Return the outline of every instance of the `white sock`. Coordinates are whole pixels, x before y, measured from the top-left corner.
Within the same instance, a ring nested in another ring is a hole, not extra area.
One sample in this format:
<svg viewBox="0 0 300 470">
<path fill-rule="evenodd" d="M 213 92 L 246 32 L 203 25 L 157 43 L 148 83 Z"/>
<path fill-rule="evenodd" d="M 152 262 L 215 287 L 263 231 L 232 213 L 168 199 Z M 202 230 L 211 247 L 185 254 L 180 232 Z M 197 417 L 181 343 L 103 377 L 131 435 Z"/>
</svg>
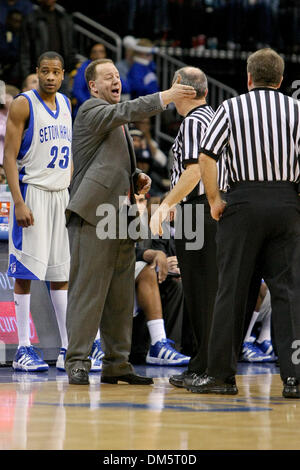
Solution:
<svg viewBox="0 0 300 470">
<path fill-rule="evenodd" d="M 260 332 L 259 337 L 257 340 L 258 343 L 261 343 L 266 340 L 271 341 L 271 311 L 270 313 L 266 315 L 262 323 L 261 329 Z"/>
<path fill-rule="evenodd" d="M 19 346 L 31 346 L 30 337 L 30 326 L 29 322 L 30 306 L 30 294 L 18 294 L 14 293 L 14 297 L 16 318 L 18 334 Z"/>
<path fill-rule="evenodd" d="M 156 320 L 152 320 L 147 322 L 147 325 L 149 332 L 151 340 L 151 345 L 154 345 L 157 341 L 161 341 L 162 339 L 166 339 L 166 335 L 164 325 L 164 320 L 162 319 L 158 319 Z"/>
<path fill-rule="evenodd" d="M 244 339 L 244 342 L 248 342 L 250 341 L 251 333 L 258 317 L 260 312 L 254 311 L 248 328 L 246 335 Z"/>
<path fill-rule="evenodd" d="M 95 338 L 95 340 L 99 340 L 100 338 L 100 331 L 98 328 L 97 334 Z"/>
<path fill-rule="evenodd" d="M 61 347 L 67 349 L 68 345 L 68 341 L 66 325 L 66 321 L 67 299 L 67 290 L 50 290 L 50 294 L 53 305 L 55 311 L 61 339 Z"/>
</svg>

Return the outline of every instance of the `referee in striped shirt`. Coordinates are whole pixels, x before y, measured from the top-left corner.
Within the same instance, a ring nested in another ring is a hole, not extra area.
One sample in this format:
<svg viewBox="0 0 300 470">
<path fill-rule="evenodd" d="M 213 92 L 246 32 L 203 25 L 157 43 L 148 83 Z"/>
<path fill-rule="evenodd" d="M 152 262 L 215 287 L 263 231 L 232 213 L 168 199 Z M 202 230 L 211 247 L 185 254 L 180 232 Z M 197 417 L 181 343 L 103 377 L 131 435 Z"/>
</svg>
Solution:
<svg viewBox="0 0 300 470">
<path fill-rule="evenodd" d="M 185 299 L 196 344 L 196 351 L 189 363 L 188 369 L 182 374 L 175 375 L 170 378 L 170 384 L 183 388 L 194 375 L 205 372 L 207 365 L 207 353 L 208 341 L 217 286 L 216 248 L 215 240 L 217 223 L 212 219 L 203 184 L 200 180 L 200 169 L 198 163 L 201 140 L 204 136 L 207 128 L 214 115 L 213 109 L 206 103 L 207 89 L 207 79 L 205 75 L 200 69 L 193 67 L 183 67 L 175 72 L 174 81 L 180 77 L 180 84 L 188 84 L 194 87 L 197 93 L 195 98 L 184 99 L 179 102 L 175 102 L 177 112 L 184 117 L 172 148 L 174 159 L 171 175 L 171 190 L 151 219 L 150 226 L 153 233 L 163 235 L 161 224 L 172 207 L 181 202 L 181 210 L 182 216 L 175 226 L 182 235 L 181 239 L 175 236 L 176 253 L 178 260 L 183 286 Z M 201 249 L 197 248 L 194 240 L 188 239 L 189 234 L 185 233 L 185 227 L 197 234 L 198 223 L 196 211 L 200 204 L 204 206 L 204 244 Z M 227 183 L 225 169 L 221 158 L 218 163 L 219 171 L 219 184 L 221 190 L 226 190 Z M 192 249 L 187 249 L 187 245 L 195 243 Z M 188 204 L 191 213 L 185 212 Z"/>
<path fill-rule="evenodd" d="M 225 101 L 218 109 L 201 144 L 200 167 L 213 219 L 218 220 L 217 247 L 217 257 L 219 273 L 219 283 L 209 344 L 207 375 L 194 379 L 189 389 L 198 393 L 213 393 L 234 394 L 238 393 L 235 381 L 237 362 L 242 341 L 245 306 L 250 282 L 256 262 L 260 264 L 263 276 L 270 290 L 272 303 L 272 315 L 280 367 L 280 373 L 283 384 L 283 397 L 288 398 L 300 398 L 299 384 L 300 366 L 293 353 L 300 338 L 300 199 L 297 192 L 297 185 L 300 179 L 300 103 L 278 91 L 282 81 L 284 69 L 283 59 L 272 49 L 262 49 L 249 56 L 247 63 L 248 81 L 248 93 Z M 225 148 L 230 182 L 230 189 L 225 202 L 219 193 L 216 182 L 216 163 Z"/>
</svg>

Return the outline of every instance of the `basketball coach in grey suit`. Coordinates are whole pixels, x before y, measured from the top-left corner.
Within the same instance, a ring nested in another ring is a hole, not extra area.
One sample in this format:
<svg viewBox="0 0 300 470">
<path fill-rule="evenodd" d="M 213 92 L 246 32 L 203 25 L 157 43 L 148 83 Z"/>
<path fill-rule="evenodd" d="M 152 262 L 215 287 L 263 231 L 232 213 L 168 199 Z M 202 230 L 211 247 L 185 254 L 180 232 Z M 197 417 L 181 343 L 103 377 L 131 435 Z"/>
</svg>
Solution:
<svg viewBox="0 0 300 470">
<path fill-rule="evenodd" d="M 80 107 L 74 123 L 73 134 L 73 151 L 74 171 L 70 191 L 70 201 L 67 210 L 67 222 L 70 242 L 71 258 L 67 315 L 67 327 L 69 343 L 65 362 L 70 384 L 89 384 L 88 374 L 90 367 L 89 356 L 99 325 L 105 353 L 101 382 L 116 383 L 120 380 L 132 384 L 144 385 L 153 383 L 152 379 L 136 375 L 132 366 L 128 361 L 131 344 L 132 322 L 134 299 L 134 278 L 135 258 L 134 241 L 128 238 L 109 237 L 101 240 L 95 231 L 100 219 L 96 212 L 102 204 L 109 204 L 115 208 L 118 220 L 118 210 L 124 210 L 124 205 L 120 205 L 119 198 L 129 195 L 130 203 L 134 203 L 134 195 L 149 192 L 151 181 L 148 176 L 137 171 L 133 145 L 128 132 L 127 123 L 160 113 L 170 103 L 188 96 L 194 96 L 195 92 L 191 86 L 180 85 L 180 78 L 169 90 L 141 97 L 131 101 L 120 102 L 121 90 L 121 83 L 118 71 L 110 59 L 92 61 L 86 69 L 86 78 L 92 97 Z"/>
</svg>

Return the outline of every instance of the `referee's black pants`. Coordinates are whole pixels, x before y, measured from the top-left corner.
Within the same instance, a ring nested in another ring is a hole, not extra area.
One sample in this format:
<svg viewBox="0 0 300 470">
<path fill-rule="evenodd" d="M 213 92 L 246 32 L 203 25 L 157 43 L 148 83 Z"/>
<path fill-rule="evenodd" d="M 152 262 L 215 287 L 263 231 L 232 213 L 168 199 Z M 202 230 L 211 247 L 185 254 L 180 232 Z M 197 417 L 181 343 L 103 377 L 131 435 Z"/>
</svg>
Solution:
<svg viewBox="0 0 300 470">
<path fill-rule="evenodd" d="M 268 183 L 250 182 L 236 184 L 227 196 L 227 206 L 218 224 L 217 240 L 217 259 L 219 275 L 219 285 L 216 299 L 209 345 L 207 374 L 222 379 L 235 375 L 239 353 L 243 338 L 244 317 L 250 282 L 256 265 L 261 265 L 262 275 L 270 290 L 274 331 L 280 367 L 280 373 L 283 380 L 290 376 L 300 378 L 300 366 L 295 359 L 295 341 L 300 339 L 300 199 L 293 184 L 280 182 Z"/>
<path fill-rule="evenodd" d="M 179 230 L 183 237 L 178 238 L 175 234 L 175 243 L 176 253 L 181 274 L 185 300 L 193 335 L 196 345 L 196 351 L 189 362 L 188 371 L 193 372 L 202 373 L 206 371 L 207 365 L 207 360 L 208 342 L 218 281 L 216 258 L 216 244 L 215 240 L 217 223 L 212 218 L 210 214 L 210 208 L 205 196 L 198 196 L 188 203 L 191 209 L 189 215 L 185 210 L 187 203 L 181 206 L 182 218 L 177 219 L 176 224 L 176 235 Z M 204 222 L 204 243 L 202 249 L 188 249 L 188 244 L 195 241 L 188 238 L 189 236 L 186 232 L 185 228 L 191 228 L 194 232 L 198 229 L 203 228 L 203 222 Z M 196 206 L 202 204 L 204 208 L 204 221 L 199 221 L 196 220 Z M 195 227 L 198 222 L 202 222 L 202 227 Z"/>
</svg>

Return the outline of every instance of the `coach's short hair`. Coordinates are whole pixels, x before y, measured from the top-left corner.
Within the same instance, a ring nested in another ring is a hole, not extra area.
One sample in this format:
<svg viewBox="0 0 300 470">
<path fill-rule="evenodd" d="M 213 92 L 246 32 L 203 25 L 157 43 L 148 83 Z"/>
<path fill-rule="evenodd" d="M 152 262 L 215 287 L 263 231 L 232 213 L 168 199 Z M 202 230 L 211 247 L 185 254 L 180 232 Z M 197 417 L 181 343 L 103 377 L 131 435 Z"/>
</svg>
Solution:
<svg viewBox="0 0 300 470">
<path fill-rule="evenodd" d="M 196 67 L 186 66 L 177 70 L 174 75 L 173 80 L 173 84 L 177 79 L 179 74 L 181 78 L 180 84 L 187 85 L 194 87 L 196 94 L 195 99 L 198 99 L 204 97 L 208 86 L 207 78 L 203 71 Z"/>
<path fill-rule="evenodd" d="M 91 62 L 90 63 L 87 67 L 85 71 L 85 79 L 88 87 L 90 90 L 89 83 L 90 81 L 94 81 L 96 79 L 97 75 L 96 68 L 99 64 L 110 63 L 115 63 L 110 59 L 105 59 L 97 59 Z"/>
<path fill-rule="evenodd" d="M 58 53 L 54 51 L 47 51 L 40 55 L 37 61 L 37 67 L 39 68 L 41 63 L 44 59 L 48 59 L 53 60 L 57 59 L 61 62 L 62 68 L 63 70 L 64 68 L 64 60 L 62 56 Z"/>
<path fill-rule="evenodd" d="M 247 72 L 250 73 L 254 84 L 257 85 L 278 85 L 282 78 L 284 71 L 284 61 L 280 55 L 277 52 L 270 48 L 263 48 L 253 53 L 248 57 L 247 64 Z"/>
</svg>

